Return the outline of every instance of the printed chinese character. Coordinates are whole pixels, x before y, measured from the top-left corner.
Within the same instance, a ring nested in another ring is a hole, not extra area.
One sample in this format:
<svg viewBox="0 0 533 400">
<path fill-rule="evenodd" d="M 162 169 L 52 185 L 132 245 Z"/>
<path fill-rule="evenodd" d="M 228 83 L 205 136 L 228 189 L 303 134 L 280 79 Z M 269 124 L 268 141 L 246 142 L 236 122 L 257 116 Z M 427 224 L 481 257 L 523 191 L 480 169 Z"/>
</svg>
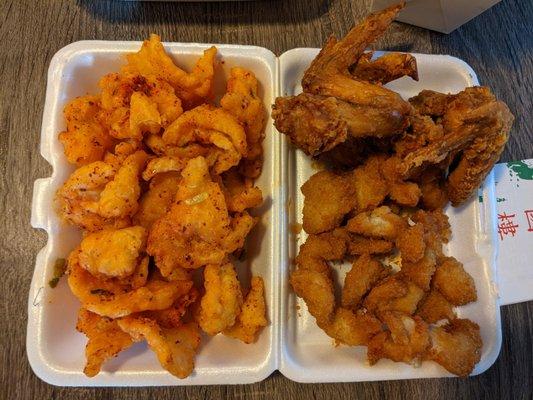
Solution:
<svg viewBox="0 0 533 400">
<path fill-rule="evenodd" d="M 528 232 L 533 232 L 533 210 L 525 210 L 524 213 L 526 214 L 526 218 L 528 223 Z"/>
<path fill-rule="evenodd" d="M 515 214 L 508 215 L 504 212 L 503 214 L 498 214 L 498 218 L 501 222 L 498 225 L 498 232 L 500 236 L 501 240 L 503 240 L 503 236 L 509 234 L 514 237 L 516 233 L 516 229 L 520 225 L 513 223 L 515 222 L 511 219 L 515 217 Z"/>
</svg>

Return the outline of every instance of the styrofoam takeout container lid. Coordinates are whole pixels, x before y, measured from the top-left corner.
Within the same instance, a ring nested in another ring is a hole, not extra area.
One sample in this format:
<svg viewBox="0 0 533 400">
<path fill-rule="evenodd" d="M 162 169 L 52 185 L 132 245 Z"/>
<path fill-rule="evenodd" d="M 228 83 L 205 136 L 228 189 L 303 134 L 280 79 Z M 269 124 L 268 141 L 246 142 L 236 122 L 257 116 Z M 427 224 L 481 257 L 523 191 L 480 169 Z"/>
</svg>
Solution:
<svg viewBox="0 0 533 400">
<path fill-rule="evenodd" d="M 73 97 L 97 92 L 97 82 L 104 74 L 117 71 L 124 62 L 123 54 L 139 50 L 141 42 L 82 41 L 66 46 L 53 57 L 49 70 L 41 137 L 41 154 L 53 167 L 53 176 L 35 181 L 31 224 L 48 232 L 48 243 L 38 254 L 29 295 L 28 311 L 27 354 L 34 372 L 47 383 L 64 386 L 135 386 L 240 384 L 260 381 L 277 369 L 290 379 L 303 382 L 361 381 L 452 376 L 435 363 L 425 362 L 418 368 L 383 359 L 371 368 L 365 363 L 365 347 L 333 346 L 332 340 L 321 331 L 307 312 L 305 305 L 289 288 L 288 275 L 292 267 L 290 262 L 306 235 L 291 233 L 290 224 L 301 222 L 302 197 L 299 188 L 314 171 L 309 159 L 289 145 L 284 137 L 276 132 L 269 116 L 264 144 L 265 160 L 263 172 L 257 183 L 264 193 L 264 204 L 256 213 L 262 217 L 247 241 L 247 261 L 253 274 L 261 275 L 265 281 L 269 324 L 262 332 L 257 343 L 248 345 L 221 335 L 203 338 L 194 371 L 190 377 L 180 380 L 163 370 L 155 356 L 144 343 L 138 343 L 105 364 L 99 375 L 88 379 L 83 373 L 86 337 L 75 330 L 79 303 L 71 293 L 64 278 L 54 290 L 49 287 L 55 259 L 66 257 L 81 239 L 78 230 L 61 223 L 53 209 L 53 195 L 74 168 L 66 162 L 57 134 L 65 127 L 62 112 L 64 105 Z M 497 358 L 501 344 L 501 330 L 495 266 L 496 247 L 494 177 L 490 174 L 481 190 L 482 202 L 473 200 L 461 208 L 447 210 L 454 235 L 446 250 L 447 254 L 457 256 L 476 282 L 478 301 L 458 309 L 460 317 L 471 318 L 480 325 L 484 344 L 481 360 L 473 372 L 477 375 L 487 369 Z M 276 58 L 271 51 L 258 47 L 234 45 L 217 45 L 224 73 L 218 74 L 214 90 L 219 96 L 224 92 L 225 81 L 232 66 L 239 65 L 253 70 L 261 85 L 261 94 L 268 111 L 276 96 L 299 93 L 301 76 L 319 49 L 293 49 Z M 453 93 L 478 83 L 475 74 L 467 64 L 453 57 L 415 54 L 418 62 L 420 82 L 404 78 L 387 85 L 407 98 L 427 89 Z M 190 69 L 207 45 L 168 43 L 164 47 L 180 66 Z M 240 275 L 246 274 L 247 264 L 238 267 Z M 347 269 L 341 268 L 339 280 Z"/>
</svg>

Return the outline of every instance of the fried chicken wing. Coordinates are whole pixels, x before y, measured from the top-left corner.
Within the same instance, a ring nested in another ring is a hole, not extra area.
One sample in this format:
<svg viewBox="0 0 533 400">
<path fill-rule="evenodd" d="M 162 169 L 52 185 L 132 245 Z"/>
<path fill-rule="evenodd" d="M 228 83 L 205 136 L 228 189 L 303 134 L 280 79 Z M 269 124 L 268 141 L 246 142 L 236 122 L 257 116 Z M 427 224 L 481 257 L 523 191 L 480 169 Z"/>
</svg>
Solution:
<svg viewBox="0 0 533 400">
<path fill-rule="evenodd" d="M 78 314 L 78 319 L 76 329 L 86 335 L 88 340 L 85 350 L 86 358 L 86 364 L 84 368 L 84 374 L 90 377 L 96 376 L 100 371 L 103 364 L 109 359 L 115 356 L 121 351 L 131 346 L 133 343 L 131 336 L 121 330 L 116 320 L 100 316 L 81 307 Z"/>
<path fill-rule="evenodd" d="M 260 331 L 263 327 L 267 326 L 266 309 L 266 304 L 265 299 L 263 278 L 253 276 L 251 280 L 251 287 L 244 300 L 240 314 L 238 315 L 234 325 L 224 330 L 224 335 L 238 339 L 246 343 L 251 343 L 255 342 Z"/>
<path fill-rule="evenodd" d="M 305 197 L 303 209 L 303 229 L 308 233 L 318 233 L 331 230 L 339 226 L 345 215 L 349 213 L 356 205 L 355 188 L 349 176 L 336 174 L 329 171 L 322 171 L 315 174 L 302 186 L 301 190 Z"/>
<path fill-rule="evenodd" d="M 374 83 L 384 84 L 405 76 L 410 76 L 413 80 L 418 81 L 418 74 L 416 58 L 410 54 L 397 52 L 387 53 L 372 61 L 373 51 L 362 55 L 353 69 L 352 75 L 357 79 Z"/>
<path fill-rule="evenodd" d="M 430 331 L 431 347 L 428 351 L 427 358 L 435 361 L 453 374 L 464 377 L 469 375 L 481 357 L 482 340 L 480 335 L 479 326 L 475 323 L 466 319 L 455 319 L 446 325 L 434 328 Z"/>
</svg>

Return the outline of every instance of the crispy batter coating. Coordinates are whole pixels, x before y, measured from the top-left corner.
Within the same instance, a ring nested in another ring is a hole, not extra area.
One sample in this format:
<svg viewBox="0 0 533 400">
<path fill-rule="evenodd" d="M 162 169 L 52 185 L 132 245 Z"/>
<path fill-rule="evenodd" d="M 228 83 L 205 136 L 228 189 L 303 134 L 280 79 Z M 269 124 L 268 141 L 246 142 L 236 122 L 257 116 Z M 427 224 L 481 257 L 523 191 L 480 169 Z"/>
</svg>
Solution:
<svg viewBox="0 0 533 400">
<path fill-rule="evenodd" d="M 407 224 L 403 218 L 393 213 L 389 207 L 385 206 L 381 206 L 371 211 L 359 213 L 348 221 L 346 227 L 348 231 L 370 237 L 379 238 L 383 238 L 389 240 L 394 240 L 405 228 Z"/>
<path fill-rule="evenodd" d="M 241 162 L 239 169 L 244 176 L 250 178 L 257 178 L 261 173 L 263 162 L 263 155 L 262 142 L 264 138 L 264 127 L 266 118 L 266 114 L 263 103 L 258 93 L 259 87 L 259 82 L 253 73 L 245 68 L 235 67 L 231 69 L 225 94 L 220 101 L 221 107 L 233 114 L 243 126 L 245 130 L 247 142 L 248 154 Z"/>
<path fill-rule="evenodd" d="M 172 59 L 167 55 L 158 35 L 151 34 L 149 39 L 144 41 L 141 48 L 138 52 L 127 55 L 128 64 L 121 69 L 122 74 L 140 74 L 145 77 L 154 76 L 171 84 L 187 110 L 209 99 L 212 95 L 212 88 L 217 50 L 214 46 L 204 51 L 203 56 L 200 57 L 190 73 L 188 73 L 175 65 Z"/>
<path fill-rule="evenodd" d="M 477 300 L 477 295 L 475 285 L 472 277 L 464 269 L 462 264 L 453 257 L 445 257 L 440 263 L 435 273 L 432 283 L 434 288 L 438 290 L 449 302 L 456 306 L 465 304 Z"/>
<path fill-rule="evenodd" d="M 383 161 L 383 157 L 375 156 L 369 158 L 364 164 L 353 171 L 353 183 L 355 187 L 355 192 L 357 200 L 357 208 L 358 212 L 367 211 L 374 209 L 381 204 L 389 192 L 389 188 L 386 181 L 382 175 L 380 165 Z"/>
<path fill-rule="evenodd" d="M 400 312 L 392 312 L 388 311 L 383 314 L 383 319 L 390 331 L 386 331 L 379 333 L 372 338 L 368 344 L 368 348 L 367 357 L 370 364 L 373 365 L 382 358 L 388 358 L 394 361 L 408 363 L 417 365 L 430 345 L 430 339 L 428 326 L 419 316 L 411 317 Z"/>
<path fill-rule="evenodd" d="M 227 206 L 230 212 L 242 212 L 246 210 L 260 205 L 263 200 L 261 190 L 257 187 L 254 186 L 251 180 L 242 176 L 237 169 L 233 168 L 222 175 L 221 186 L 224 192 Z"/>
<path fill-rule="evenodd" d="M 412 263 L 420 260 L 424 256 L 426 245 L 424 235 L 424 226 L 421 224 L 416 224 L 409 227 L 400 233 L 396 241 L 396 245 L 401 254 L 402 262 Z"/>
<path fill-rule="evenodd" d="M 264 284 L 262 278 L 253 276 L 251 280 L 251 286 L 249 291 L 245 298 L 240 314 L 238 315 L 234 325 L 224 330 L 224 335 L 238 339 L 248 344 L 256 341 L 260 330 L 268 324 L 266 316 L 266 304 L 264 292 Z"/>
<path fill-rule="evenodd" d="M 327 171 L 320 171 L 312 176 L 302 187 L 301 190 L 305 197 L 303 211 L 303 229 L 308 233 L 318 233 L 331 230 L 339 226 L 345 215 L 349 213 L 356 205 L 356 201 L 354 187 L 348 175 L 340 175 Z"/>
<path fill-rule="evenodd" d="M 433 289 L 427 295 L 421 302 L 419 306 L 416 314 L 429 323 L 435 323 L 443 319 L 452 320 L 455 318 L 455 313 L 452 304 L 445 299 L 437 290 Z"/>
<path fill-rule="evenodd" d="M 165 329 L 160 327 L 154 320 L 145 317 L 129 316 L 118 320 L 118 324 L 123 331 L 127 333 L 136 341 L 146 340 L 149 346 L 156 354 L 161 366 L 173 375 L 182 379 L 190 375 L 194 367 L 194 359 L 200 343 L 200 335 L 198 327 L 195 323 L 190 323 L 184 324 L 176 328 Z"/>
<path fill-rule="evenodd" d="M 342 307 L 338 307 L 335 312 L 331 321 L 325 322 L 317 320 L 317 324 L 331 337 L 340 343 L 352 346 L 362 345 L 367 344 L 372 336 L 381 331 L 381 324 L 378 319 L 371 315 L 366 313 L 354 312 L 348 309 Z"/>
<path fill-rule="evenodd" d="M 427 247 L 424 252 L 423 256 L 420 260 L 413 262 L 402 262 L 401 275 L 407 277 L 412 282 L 425 291 L 429 291 L 431 280 L 436 269 L 436 265 L 437 261 L 435 253 L 432 249 Z"/>
<path fill-rule="evenodd" d="M 153 320 L 156 321 L 159 326 L 163 328 L 177 328 L 183 324 L 183 318 L 191 304 L 195 303 L 199 296 L 198 290 L 193 286 L 189 292 L 181 296 L 167 309 L 146 311 L 138 314 Z"/>
<path fill-rule="evenodd" d="M 116 277 L 124 277 L 133 274 L 136 269 L 145 247 L 147 234 L 145 229 L 140 226 L 136 226 L 115 230 L 105 230 L 89 234 L 82 241 L 80 245 L 79 264 L 85 269 L 95 276 Z"/>
<path fill-rule="evenodd" d="M 101 193 L 98 205 L 98 214 L 106 218 L 122 218 L 132 216 L 137 210 L 141 189 L 139 183 L 140 175 L 149 156 L 143 151 L 138 151 L 126 158 L 123 164 L 114 176 L 112 181 L 107 184 Z"/>
<path fill-rule="evenodd" d="M 371 60 L 374 52 L 369 52 L 362 55 L 359 59 L 352 73 L 355 78 L 368 82 L 384 84 L 405 76 L 410 76 L 413 80 L 418 81 L 418 74 L 416 58 L 410 54 L 404 53 L 393 52 L 385 54 L 375 60 Z"/>
<path fill-rule="evenodd" d="M 376 283 L 388 275 L 387 269 L 378 261 L 367 254 L 362 254 L 353 264 L 351 269 L 346 274 L 342 291 L 341 303 L 343 307 L 354 310 L 357 308 L 361 300 Z"/>
<path fill-rule="evenodd" d="M 421 190 L 417 184 L 413 182 L 396 182 L 391 185 L 390 192 L 390 198 L 397 203 L 402 206 L 413 207 L 417 205 L 422 194 Z"/>
<path fill-rule="evenodd" d="M 169 276 L 175 268 L 198 268 L 204 265 L 221 263 L 227 255 L 242 247 L 246 236 L 254 225 L 254 219 L 246 213 L 238 214 L 233 217 L 229 216 L 224 196 L 219 185 L 211 180 L 206 159 L 199 157 L 190 161 L 182 172 L 182 180 L 179 185 L 175 200 L 168 213 L 163 216 L 153 224 L 149 234 L 147 252 L 155 258 L 156 264 L 164 276 Z"/>
<path fill-rule="evenodd" d="M 86 364 L 83 373 L 89 377 L 95 377 L 100 371 L 103 364 L 109 359 L 116 356 L 119 352 L 131 346 L 133 342 L 131 336 L 121 330 L 116 320 L 101 316 L 83 308 L 80 308 L 76 328 L 79 332 L 83 333 L 89 338 L 85 349 L 86 359 Z"/>
<path fill-rule="evenodd" d="M 133 221 L 137 224 L 142 226 L 147 229 L 150 229 L 153 223 L 168 212 L 173 202 L 178 189 L 178 186 L 181 180 L 181 175 L 177 172 L 163 172 L 156 175 L 151 179 L 149 188 L 141 197 L 139 201 L 139 207 L 136 213 L 133 217 Z"/>
<path fill-rule="evenodd" d="M 349 238 L 348 245 L 347 253 L 352 255 L 375 254 L 383 254 L 388 253 L 393 250 L 394 245 L 391 241 L 383 240 L 384 239 L 367 238 L 360 235 L 350 234 Z"/>
<path fill-rule="evenodd" d="M 88 96 L 78 97 L 69 102 L 64 109 L 64 115 L 66 122 L 67 130 L 58 135 L 59 141 L 63 144 L 65 155 L 69 163 L 74 164 L 79 167 L 102 159 L 105 153 L 113 144 L 112 138 L 108 134 L 105 129 L 97 118 L 100 109 L 98 96 Z"/>
<path fill-rule="evenodd" d="M 180 172 L 184 169 L 187 164 L 188 160 L 187 159 L 171 156 L 163 156 L 161 157 L 153 158 L 148 161 L 146 167 L 142 173 L 142 176 L 145 181 L 149 181 L 158 174 L 169 172 Z"/>
<path fill-rule="evenodd" d="M 163 133 L 163 140 L 167 146 L 184 149 L 192 145 L 199 144 L 209 149 L 206 158 L 214 173 L 219 174 L 238 164 L 242 157 L 247 155 L 247 147 L 246 134 L 242 126 L 234 116 L 224 109 L 205 104 L 184 113 L 171 124 Z"/>
<path fill-rule="evenodd" d="M 192 281 L 176 281 L 168 282 L 156 277 L 149 278 L 145 286 L 134 288 L 131 282 L 114 279 L 103 280 L 92 275 L 79 265 L 79 249 L 75 249 L 70 255 L 68 261 L 68 283 L 72 292 L 80 301 L 83 307 L 102 316 L 117 318 L 137 312 L 148 310 L 158 310 L 165 309 L 171 306 L 177 298 L 188 292 L 192 286 Z"/>
<path fill-rule="evenodd" d="M 202 298 L 197 321 L 202 330 L 210 335 L 215 335 L 234 325 L 237 317 L 241 312 L 243 301 L 242 290 L 235 270 L 231 262 L 220 265 L 211 264 L 206 266 L 204 270 L 204 283 L 205 293 Z"/>
<path fill-rule="evenodd" d="M 375 286 L 371 290 L 364 301 L 364 307 L 371 312 L 375 312 L 378 315 L 385 311 L 399 311 L 411 315 L 415 312 L 418 304 L 424 295 L 424 291 L 416 285 L 408 280 L 400 278 L 397 274 L 387 278 Z"/>
<path fill-rule="evenodd" d="M 480 361 L 481 353 L 482 341 L 479 330 L 479 326 L 475 323 L 467 319 L 455 319 L 444 326 L 433 328 L 430 332 L 430 336 L 432 345 L 427 354 L 427 358 L 435 361 L 453 374 L 464 377 L 468 376 L 472 371 L 476 363 Z"/>
<path fill-rule="evenodd" d="M 132 137 L 138 140 L 142 139 L 143 133 L 150 133 L 155 134 L 160 131 L 162 124 L 161 117 L 157 108 L 157 104 L 150 99 L 147 95 L 141 92 L 135 92 L 131 95 L 130 102 L 129 125 L 131 136 Z"/>
</svg>

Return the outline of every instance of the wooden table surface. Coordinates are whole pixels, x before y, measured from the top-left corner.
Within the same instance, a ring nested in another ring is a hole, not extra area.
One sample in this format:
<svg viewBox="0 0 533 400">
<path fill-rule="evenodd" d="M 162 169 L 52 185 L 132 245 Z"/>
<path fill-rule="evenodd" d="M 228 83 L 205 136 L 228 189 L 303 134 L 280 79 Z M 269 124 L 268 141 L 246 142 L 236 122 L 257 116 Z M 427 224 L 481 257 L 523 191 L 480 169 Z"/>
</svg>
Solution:
<svg viewBox="0 0 533 400">
<path fill-rule="evenodd" d="M 443 379 L 335 384 L 297 384 L 276 372 L 263 382 L 252 385 L 196 387 L 134 388 L 59 388 L 43 383 L 31 371 L 25 353 L 27 295 L 36 254 L 46 241 L 45 233 L 29 226 L 33 181 L 50 174 L 50 167 L 39 154 L 39 140 L 48 65 L 53 54 L 63 46 L 81 39 L 142 40 L 152 32 L 159 33 L 165 41 L 249 44 L 267 47 L 277 54 L 295 47 L 319 47 L 330 34 L 341 35 L 370 10 L 371 0 L 288 0 L 224 3 L 165 3 L 75 0 L 0 0 L 0 37 L 4 38 L 0 50 L 0 162 L 2 173 L 0 180 L 0 213 L 3 229 L 1 237 L 0 320 L 0 399 L 127 399 L 142 398 L 169 399 L 272 398 L 279 399 L 336 398 L 379 399 L 383 398 L 476 399 L 487 398 L 524 399 L 533 397 L 533 302 L 502 307 L 503 346 L 495 365 L 480 376 L 467 379 Z M 510 141 L 502 157 L 503 161 L 533 157 L 533 107 L 531 91 L 533 78 L 533 2 L 524 0 L 505 0 L 449 35 L 445 35 L 396 22 L 375 48 L 439 54 L 449 54 L 463 59 L 474 68 L 482 84 L 490 85 L 498 97 L 507 103 L 517 117 Z"/>
</svg>

